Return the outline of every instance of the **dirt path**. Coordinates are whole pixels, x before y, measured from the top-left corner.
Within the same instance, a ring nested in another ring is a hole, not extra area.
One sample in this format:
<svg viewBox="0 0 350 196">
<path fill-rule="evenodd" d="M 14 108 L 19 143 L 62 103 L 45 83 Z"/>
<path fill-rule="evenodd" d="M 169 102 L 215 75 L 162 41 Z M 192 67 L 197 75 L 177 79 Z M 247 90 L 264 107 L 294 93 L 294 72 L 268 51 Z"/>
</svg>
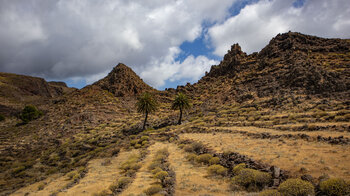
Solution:
<svg viewBox="0 0 350 196">
<path fill-rule="evenodd" d="M 167 145 L 170 154 L 169 159 L 171 166 L 171 168 L 175 171 L 176 175 L 175 195 L 183 196 L 190 195 L 232 195 L 234 194 L 229 192 L 229 186 L 227 181 L 223 179 L 207 178 L 206 176 L 207 174 L 206 167 L 196 167 L 194 166 L 186 160 L 185 155 L 186 155 L 184 151 L 180 149 L 174 144 L 171 143 Z M 241 195 L 237 193 L 236 195 Z"/>
</svg>

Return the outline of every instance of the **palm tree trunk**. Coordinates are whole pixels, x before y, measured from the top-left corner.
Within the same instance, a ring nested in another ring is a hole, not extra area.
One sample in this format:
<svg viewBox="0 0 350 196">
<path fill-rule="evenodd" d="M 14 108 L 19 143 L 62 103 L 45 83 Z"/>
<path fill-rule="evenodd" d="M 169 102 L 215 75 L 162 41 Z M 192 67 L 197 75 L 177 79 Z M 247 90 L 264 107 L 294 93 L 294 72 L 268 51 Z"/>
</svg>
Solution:
<svg viewBox="0 0 350 196">
<path fill-rule="evenodd" d="M 148 112 L 145 113 L 145 118 L 143 126 L 143 130 L 145 130 L 147 120 L 148 116 Z"/>
<path fill-rule="evenodd" d="M 180 106 L 180 115 L 179 119 L 178 124 L 181 125 L 182 115 L 182 108 Z"/>
</svg>

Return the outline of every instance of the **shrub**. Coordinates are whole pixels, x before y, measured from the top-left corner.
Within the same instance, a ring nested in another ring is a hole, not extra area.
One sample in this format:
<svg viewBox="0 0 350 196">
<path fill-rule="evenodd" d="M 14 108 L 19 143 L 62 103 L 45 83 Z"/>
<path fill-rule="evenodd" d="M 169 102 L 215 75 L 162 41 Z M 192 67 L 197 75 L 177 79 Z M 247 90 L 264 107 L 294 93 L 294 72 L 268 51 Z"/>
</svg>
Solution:
<svg viewBox="0 0 350 196">
<path fill-rule="evenodd" d="M 310 182 L 304 181 L 300 179 L 289 179 L 284 182 L 278 187 L 279 192 L 286 196 L 303 196 L 314 195 L 314 188 L 312 184 Z"/>
<path fill-rule="evenodd" d="M 211 159 L 212 157 L 213 159 L 212 155 L 208 154 L 203 154 L 196 157 L 196 162 L 205 164 L 209 164 L 209 162 Z"/>
<path fill-rule="evenodd" d="M 144 193 L 148 196 L 150 196 L 160 192 L 163 190 L 161 185 L 152 185 L 152 186 L 145 190 Z"/>
<path fill-rule="evenodd" d="M 221 160 L 217 157 L 213 157 L 209 160 L 209 164 L 212 165 L 218 164 L 220 161 Z"/>
<path fill-rule="evenodd" d="M 325 195 L 332 196 L 337 196 L 346 195 L 350 193 L 349 183 L 348 185 L 345 180 L 338 178 L 332 178 L 321 182 L 320 185 L 320 189 Z"/>
<path fill-rule="evenodd" d="M 155 178 L 160 180 L 163 185 L 164 181 L 168 175 L 169 174 L 165 171 L 161 171 L 157 172 L 154 176 L 154 178 Z"/>
<path fill-rule="evenodd" d="M 232 183 L 240 186 L 246 188 L 247 191 L 256 191 L 261 189 L 265 187 L 264 186 L 269 184 L 272 178 L 270 174 L 265 172 L 257 171 L 259 170 L 249 169 L 243 169 L 232 179 Z"/>
<path fill-rule="evenodd" d="M 149 139 L 149 137 L 147 136 L 143 136 L 139 139 L 142 141 L 148 141 Z"/>
<path fill-rule="evenodd" d="M 44 189 L 46 185 L 46 183 L 42 182 L 38 185 L 38 189 L 39 191 Z"/>
<path fill-rule="evenodd" d="M 237 165 L 233 168 L 233 173 L 236 175 L 238 175 L 241 170 L 246 168 L 246 164 L 245 163 L 241 163 Z"/>
<path fill-rule="evenodd" d="M 153 175 L 154 174 L 155 174 L 161 171 L 164 171 L 159 167 L 156 168 L 151 171 Z"/>
<path fill-rule="evenodd" d="M 157 168 L 161 168 L 162 166 L 163 165 L 159 162 L 152 162 L 148 167 L 149 170 L 153 170 Z"/>
<path fill-rule="evenodd" d="M 211 175 L 216 175 L 223 176 L 227 175 L 227 168 L 224 167 L 220 165 L 215 164 L 210 166 L 207 169 L 208 174 Z"/>
<path fill-rule="evenodd" d="M 259 193 L 259 196 L 281 196 L 281 192 L 280 194 L 277 190 L 271 189 L 267 190 L 265 190 Z"/>
<path fill-rule="evenodd" d="M 191 162 L 194 162 L 196 160 L 197 156 L 196 154 L 192 153 L 191 153 L 187 155 L 186 158 L 188 160 Z"/>
<path fill-rule="evenodd" d="M 22 111 L 20 115 L 20 119 L 24 122 L 22 123 L 28 123 L 28 122 L 36 119 L 40 117 L 41 115 L 42 117 L 42 112 L 38 110 L 35 106 L 31 105 L 27 105 L 29 106 L 25 106 L 25 107 Z"/>
<path fill-rule="evenodd" d="M 132 178 L 128 177 L 121 177 L 117 182 L 112 184 L 109 188 L 114 194 L 117 190 L 119 190 L 124 189 L 128 184 L 132 182 Z"/>
<path fill-rule="evenodd" d="M 134 148 L 135 147 L 137 149 L 141 148 L 142 147 L 141 144 L 135 144 Z"/>
<path fill-rule="evenodd" d="M 185 146 L 184 149 L 187 152 L 199 154 L 203 152 L 205 149 L 204 145 L 202 143 L 198 142 L 192 142 L 194 143 Z"/>
<path fill-rule="evenodd" d="M 1 114 L 0 115 L 0 121 L 4 121 L 5 120 L 5 116 Z"/>
<path fill-rule="evenodd" d="M 131 140 L 130 143 L 131 146 L 136 146 L 134 145 L 138 144 L 139 140 L 135 139 L 136 140 Z"/>
</svg>

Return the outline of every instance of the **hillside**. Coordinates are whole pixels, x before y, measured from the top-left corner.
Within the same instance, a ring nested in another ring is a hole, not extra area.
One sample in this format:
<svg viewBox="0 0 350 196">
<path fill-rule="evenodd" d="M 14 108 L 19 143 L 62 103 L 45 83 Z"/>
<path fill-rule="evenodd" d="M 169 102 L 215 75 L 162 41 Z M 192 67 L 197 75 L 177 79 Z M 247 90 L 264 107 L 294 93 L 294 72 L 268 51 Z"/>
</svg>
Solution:
<svg viewBox="0 0 350 196">
<path fill-rule="evenodd" d="M 11 116 L 15 115 L 22 109 L 24 105 L 28 104 L 32 104 L 39 105 L 46 103 L 50 99 L 55 98 L 60 96 L 71 92 L 75 90 L 74 88 L 70 88 L 63 82 L 47 82 L 41 78 L 0 72 L 0 114 L 7 116 Z"/>
<path fill-rule="evenodd" d="M 65 84 L 42 81 L 35 92 L 41 96 L 48 97 L 47 101 L 39 107 L 45 111 L 44 116 L 25 125 L 15 126 L 20 120 L 13 118 L 0 123 L 1 144 L 0 149 L 0 195 L 96 195 L 137 195 L 154 191 L 164 195 L 231 195 L 257 195 L 266 188 L 277 190 L 278 186 L 290 178 L 300 178 L 308 182 L 317 195 L 324 194 L 318 185 L 326 178 L 340 178 L 350 181 L 350 109 L 349 105 L 350 91 L 350 40 L 328 39 L 291 32 L 278 35 L 260 52 L 248 55 L 242 51 L 238 44 L 234 44 L 218 65 L 212 66 L 211 70 L 195 84 L 162 91 L 158 91 L 149 86 L 126 65 L 120 63 L 104 78 L 80 90 L 54 94 L 51 87 L 66 89 Z M 148 129 L 142 132 L 143 114 L 137 113 L 135 105 L 138 96 L 144 92 L 150 92 L 160 104 L 158 110 L 149 116 Z M 183 92 L 190 98 L 192 108 L 185 112 L 182 125 L 177 125 L 178 111 L 171 110 L 171 104 L 177 92 Z M 243 168 L 247 175 L 253 172 L 253 176 L 263 176 L 260 181 L 244 183 L 238 180 L 245 177 L 239 171 Z M 25 92 L 30 96 L 34 96 L 33 91 Z M 17 97 L 7 93 L 5 97 Z"/>
</svg>

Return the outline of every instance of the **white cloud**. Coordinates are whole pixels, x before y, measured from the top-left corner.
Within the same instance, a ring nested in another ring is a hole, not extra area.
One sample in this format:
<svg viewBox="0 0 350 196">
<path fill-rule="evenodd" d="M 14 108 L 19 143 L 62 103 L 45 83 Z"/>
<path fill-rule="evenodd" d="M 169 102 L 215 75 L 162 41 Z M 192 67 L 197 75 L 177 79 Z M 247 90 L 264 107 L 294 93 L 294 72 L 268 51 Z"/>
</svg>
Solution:
<svg viewBox="0 0 350 196">
<path fill-rule="evenodd" d="M 162 70 L 165 63 L 173 69 L 179 69 L 180 64 L 174 61 L 168 61 L 167 58 L 174 58 L 177 53 L 168 52 L 180 46 L 184 41 L 192 41 L 201 35 L 203 21 L 222 22 L 228 14 L 228 9 L 235 0 L 224 0 L 219 3 L 214 0 L 174 0 L 170 1 L 154 0 L 139 0 L 135 1 L 117 0 L 93 1 L 69 0 L 54 1 L 38 0 L 16 0 L 6 1 L 0 0 L 0 26 L 5 28 L 0 28 L 0 71 L 11 72 L 41 76 L 47 78 L 63 79 L 84 78 L 89 82 L 98 76 L 111 70 L 117 63 L 122 62 L 130 66 L 138 73 L 142 73 L 152 70 Z M 147 82 L 154 84 L 160 84 L 174 76 L 179 71 L 173 71 L 166 74 L 159 74 L 153 73 L 154 77 L 148 77 Z M 198 73 L 194 72 L 185 77 L 192 79 L 197 77 Z M 155 63 L 155 59 L 163 59 L 164 62 L 159 60 Z M 157 77 L 158 82 L 153 81 Z M 163 75 L 160 79 L 159 75 Z"/>
<path fill-rule="evenodd" d="M 171 82 L 184 80 L 191 83 L 195 82 L 200 79 L 200 77 L 204 75 L 204 73 L 210 69 L 211 65 L 215 65 L 219 63 L 218 61 L 212 60 L 204 56 L 199 56 L 195 57 L 191 55 L 181 62 L 174 59 L 180 53 L 179 49 L 174 47 L 169 49 L 169 54 L 162 59 L 155 59 L 147 66 L 146 70 L 142 71 L 140 75 L 147 82 L 151 85 L 157 88 L 164 86 L 166 80 L 173 81 Z"/>
<path fill-rule="evenodd" d="M 215 49 L 214 53 L 221 56 L 224 55 L 233 43 L 239 43 L 244 51 L 250 53 L 260 51 L 269 41 L 273 37 L 279 33 L 283 33 L 290 30 L 324 37 L 331 37 L 350 38 L 350 8 L 348 0 L 306 0 L 305 4 L 299 8 L 292 7 L 293 1 L 263 0 L 255 4 L 246 6 L 239 14 L 230 18 L 221 24 L 218 24 L 209 29 L 208 34 Z"/>
</svg>

